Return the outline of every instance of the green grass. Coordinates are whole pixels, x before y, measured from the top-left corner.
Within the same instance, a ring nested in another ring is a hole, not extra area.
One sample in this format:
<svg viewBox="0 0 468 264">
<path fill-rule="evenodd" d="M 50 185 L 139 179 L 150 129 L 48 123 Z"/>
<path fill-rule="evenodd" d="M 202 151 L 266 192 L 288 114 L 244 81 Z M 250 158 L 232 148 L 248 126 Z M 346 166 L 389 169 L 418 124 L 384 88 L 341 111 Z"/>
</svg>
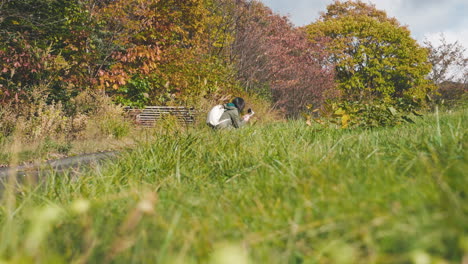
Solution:
<svg viewBox="0 0 468 264">
<path fill-rule="evenodd" d="M 65 175 L 50 175 L 41 186 L 25 186 L 15 193 L 5 192 L 0 212 L 0 262 L 26 263 L 34 261 L 40 263 L 106 263 L 281 263 L 459 263 L 468 256 L 468 165 L 465 151 L 467 144 L 467 110 L 454 113 L 426 116 L 415 124 L 369 130 L 340 130 L 311 128 L 298 121 L 249 127 L 233 131 L 214 131 L 199 129 L 183 132 L 173 131 L 159 134 L 151 144 L 147 143 L 123 155 L 120 160 L 91 170 L 78 178 Z"/>
</svg>

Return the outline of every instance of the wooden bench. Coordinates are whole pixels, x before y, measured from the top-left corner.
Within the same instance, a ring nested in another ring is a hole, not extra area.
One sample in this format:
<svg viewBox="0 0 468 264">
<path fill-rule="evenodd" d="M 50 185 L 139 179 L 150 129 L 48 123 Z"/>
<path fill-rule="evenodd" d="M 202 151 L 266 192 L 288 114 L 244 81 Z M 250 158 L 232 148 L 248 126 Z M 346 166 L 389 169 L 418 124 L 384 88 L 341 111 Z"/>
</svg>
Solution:
<svg viewBox="0 0 468 264">
<path fill-rule="evenodd" d="M 189 125 L 195 123 L 195 112 L 194 108 L 189 108 L 181 106 L 148 106 L 143 109 L 127 109 L 127 115 L 134 118 L 136 123 L 142 126 L 148 127 L 152 127 L 159 121 L 167 117 L 174 117 L 180 124 Z"/>
</svg>

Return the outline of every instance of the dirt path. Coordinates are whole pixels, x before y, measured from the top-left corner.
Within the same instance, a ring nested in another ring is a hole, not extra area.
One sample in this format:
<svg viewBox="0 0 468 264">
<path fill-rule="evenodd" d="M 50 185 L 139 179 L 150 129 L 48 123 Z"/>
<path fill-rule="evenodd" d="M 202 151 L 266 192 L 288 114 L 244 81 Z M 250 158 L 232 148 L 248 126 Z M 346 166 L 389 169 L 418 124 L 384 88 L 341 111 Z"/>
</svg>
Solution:
<svg viewBox="0 0 468 264">
<path fill-rule="evenodd" d="M 27 175 L 37 177 L 43 172 L 52 171 L 59 172 L 70 169 L 78 169 L 84 166 L 91 166 L 100 162 L 117 157 L 118 153 L 117 151 L 112 151 L 108 152 L 105 152 L 86 154 L 54 160 L 49 161 L 39 164 L 28 164 L 15 167 L 8 167 L 0 168 L 0 190 L 8 178 L 9 175 L 16 175 L 19 181 Z"/>
</svg>

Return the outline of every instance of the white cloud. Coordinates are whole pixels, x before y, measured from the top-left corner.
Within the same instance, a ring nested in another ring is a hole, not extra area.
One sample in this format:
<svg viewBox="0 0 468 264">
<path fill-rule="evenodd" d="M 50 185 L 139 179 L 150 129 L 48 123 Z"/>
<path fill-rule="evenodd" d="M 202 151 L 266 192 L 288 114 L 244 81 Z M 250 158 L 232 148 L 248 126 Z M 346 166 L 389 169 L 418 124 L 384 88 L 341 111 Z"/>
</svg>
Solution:
<svg viewBox="0 0 468 264">
<path fill-rule="evenodd" d="M 462 28 L 464 29 L 446 31 L 432 32 L 427 33 L 424 35 L 424 39 L 426 39 L 430 42 L 437 46 L 441 44 L 440 41 L 441 34 L 443 34 L 445 39 L 448 43 L 454 43 L 458 41 L 458 43 L 464 46 L 465 50 L 465 56 L 468 57 L 468 28 Z"/>
<path fill-rule="evenodd" d="M 455 30 L 450 30 L 443 32 L 429 32 L 424 35 L 425 38 L 431 42 L 437 45 L 440 44 L 440 36 L 442 33 L 447 41 L 447 42 L 452 43 L 456 41 L 466 43 L 468 43 L 468 28 L 463 28 L 465 29 Z"/>
<path fill-rule="evenodd" d="M 378 9 L 385 10 L 389 16 L 397 18 L 403 26 L 407 24 L 413 35 L 421 44 L 425 37 L 436 36 L 442 31 L 445 35 L 447 40 L 451 42 L 457 41 L 468 49 L 468 19 L 466 15 L 468 8 L 468 0 L 447 0 L 443 1 L 437 0 L 362 0 L 368 3 L 374 3 Z M 262 0 L 262 2 L 277 12 L 283 15 L 288 15 L 293 23 L 298 26 L 302 26 L 314 22 L 319 16 L 319 12 L 325 11 L 327 5 L 333 2 L 332 0 Z"/>
<path fill-rule="evenodd" d="M 297 26 L 303 26 L 311 23 L 317 19 L 319 15 L 319 12 L 326 10 L 326 6 L 332 1 L 328 0 L 292 0 L 288 1 L 276 0 L 261 0 L 264 4 L 270 7 L 273 11 L 281 14 L 282 15 L 288 15 L 293 23 Z"/>
<path fill-rule="evenodd" d="M 408 25 L 414 37 L 421 39 L 428 31 L 445 31 L 445 29 L 453 27 L 458 23 L 456 14 L 459 0 L 452 0 L 441 2 L 432 0 L 430 1 L 416 1 L 418 0 L 407 1 L 371 0 L 375 3 L 377 8 L 384 10 L 391 16 L 395 17 L 404 25 Z"/>
</svg>

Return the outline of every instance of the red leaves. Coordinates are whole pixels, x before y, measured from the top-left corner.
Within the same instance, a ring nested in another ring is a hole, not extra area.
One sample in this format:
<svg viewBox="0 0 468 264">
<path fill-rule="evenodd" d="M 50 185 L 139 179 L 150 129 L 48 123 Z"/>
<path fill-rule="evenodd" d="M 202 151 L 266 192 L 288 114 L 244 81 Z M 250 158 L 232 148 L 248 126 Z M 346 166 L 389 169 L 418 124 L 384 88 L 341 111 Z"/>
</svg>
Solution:
<svg viewBox="0 0 468 264">
<path fill-rule="evenodd" d="M 262 86 L 268 85 L 277 104 L 290 115 L 297 115 L 309 103 L 320 104 L 334 86 L 334 76 L 333 67 L 326 62 L 326 55 L 323 49 L 318 45 L 313 44 L 308 41 L 304 32 L 292 26 L 287 18 L 273 14 L 269 9 L 260 4 L 253 4 L 246 10 L 242 10 L 244 19 L 238 29 L 238 34 L 234 48 L 234 52 L 237 57 L 240 76 L 247 85 Z"/>
<path fill-rule="evenodd" d="M 20 98 L 19 97 L 24 95 L 24 87 L 36 85 L 41 81 L 41 77 L 49 70 L 47 65 L 53 65 L 55 57 L 50 55 L 47 51 L 30 45 L 26 39 L 22 37 L 19 37 L 8 43 L 7 42 L 8 48 L 4 51 L 0 51 L 0 84 L 2 88 L 2 96 L 1 101 L 5 103 L 9 101 L 19 102 Z"/>
<path fill-rule="evenodd" d="M 38 48 L 34 48 L 28 44 L 26 40 L 22 39 L 16 39 L 12 42 L 16 43 L 16 45 L 9 45 L 7 52 L 3 51 L 0 52 L 0 66 L 2 69 L 1 73 L 8 74 L 2 77 L 5 79 L 10 79 L 14 78 L 23 82 L 27 83 L 33 79 L 33 74 L 36 73 L 44 67 L 43 64 L 47 62 L 47 58 L 40 57 L 44 51 Z"/>
</svg>

